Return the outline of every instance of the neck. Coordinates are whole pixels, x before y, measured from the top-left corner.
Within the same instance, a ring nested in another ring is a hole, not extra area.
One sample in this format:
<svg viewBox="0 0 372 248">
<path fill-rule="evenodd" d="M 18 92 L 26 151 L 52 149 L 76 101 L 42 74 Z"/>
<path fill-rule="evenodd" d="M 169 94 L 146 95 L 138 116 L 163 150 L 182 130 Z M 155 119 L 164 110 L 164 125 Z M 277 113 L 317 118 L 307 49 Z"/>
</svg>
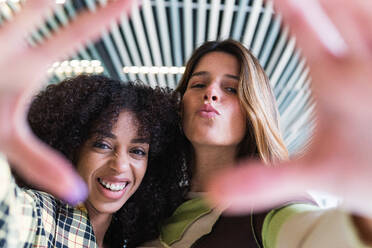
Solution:
<svg viewBox="0 0 372 248">
<path fill-rule="evenodd" d="M 87 209 L 89 214 L 89 218 L 91 225 L 92 225 L 98 247 L 104 247 L 103 243 L 105 234 L 110 224 L 112 216 L 112 214 L 103 213 L 99 213 L 97 210 L 92 207 L 89 206 L 89 204 L 86 204 Z"/>
<path fill-rule="evenodd" d="M 192 181 L 191 186 L 191 191 L 196 192 L 200 192 L 204 191 L 204 185 L 210 175 L 216 171 L 220 169 L 228 168 L 232 166 L 236 159 L 236 153 L 237 151 L 236 146 L 227 147 L 221 146 L 194 146 L 194 168 Z"/>
</svg>

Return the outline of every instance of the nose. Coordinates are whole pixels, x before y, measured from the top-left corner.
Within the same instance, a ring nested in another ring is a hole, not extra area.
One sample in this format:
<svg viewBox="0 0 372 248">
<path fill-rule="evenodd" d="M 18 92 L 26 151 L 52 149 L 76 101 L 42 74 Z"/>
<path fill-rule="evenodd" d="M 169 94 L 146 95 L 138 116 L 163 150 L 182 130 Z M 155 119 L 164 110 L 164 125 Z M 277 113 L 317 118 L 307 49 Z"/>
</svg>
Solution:
<svg viewBox="0 0 372 248">
<path fill-rule="evenodd" d="M 206 101 L 210 101 L 215 102 L 219 100 L 219 97 L 217 91 L 213 85 L 210 85 L 206 90 L 204 96 L 204 100 Z"/>
<path fill-rule="evenodd" d="M 118 152 L 115 152 L 114 156 L 111 163 L 110 164 L 110 168 L 119 174 L 127 171 L 130 170 L 130 164 L 128 155 L 123 152 L 122 153 Z"/>
</svg>

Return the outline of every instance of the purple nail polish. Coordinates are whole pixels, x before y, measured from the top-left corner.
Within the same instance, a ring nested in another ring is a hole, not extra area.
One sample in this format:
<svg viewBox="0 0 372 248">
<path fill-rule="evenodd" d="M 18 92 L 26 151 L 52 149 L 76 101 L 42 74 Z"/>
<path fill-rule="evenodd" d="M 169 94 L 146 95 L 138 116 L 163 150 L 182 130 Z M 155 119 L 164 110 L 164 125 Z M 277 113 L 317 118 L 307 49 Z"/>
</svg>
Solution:
<svg viewBox="0 0 372 248">
<path fill-rule="evenodd" d="M 84 201 L 87 197 L 89 192 L 86 184 L 82 179 L 78 178 L 76 179 L 74 184 L 75 184 L 72 188 L 63 198 L 64 201 L 74 206 Z"/>
</svg>

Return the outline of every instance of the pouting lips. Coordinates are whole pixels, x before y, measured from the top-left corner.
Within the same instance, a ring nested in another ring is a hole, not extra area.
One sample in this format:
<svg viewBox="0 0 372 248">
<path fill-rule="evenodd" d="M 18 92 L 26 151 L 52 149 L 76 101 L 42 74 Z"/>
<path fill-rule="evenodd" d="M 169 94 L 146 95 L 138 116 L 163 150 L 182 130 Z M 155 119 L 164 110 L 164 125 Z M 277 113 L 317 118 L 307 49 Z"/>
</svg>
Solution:
<svg viewBox="0 0 372 248">
<path fill-rule="evenodd" d="M 111 183 L 113 184 L 106 182 L 100 178 L 98 178 L 99 183 L 104 187 L 107 189 L 111 190 L 112 191 L 120 191 L 124 189 L 129 183 L 130 182 L 116 183 Z"/>
</svg>

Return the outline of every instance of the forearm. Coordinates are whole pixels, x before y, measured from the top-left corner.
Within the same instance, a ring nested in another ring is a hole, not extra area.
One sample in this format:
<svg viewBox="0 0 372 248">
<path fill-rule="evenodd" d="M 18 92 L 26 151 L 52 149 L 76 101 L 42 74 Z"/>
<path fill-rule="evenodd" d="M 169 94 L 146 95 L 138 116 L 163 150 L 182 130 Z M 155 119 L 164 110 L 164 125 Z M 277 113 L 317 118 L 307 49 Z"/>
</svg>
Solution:
<svg viewBox="0 0 372 248">
<path fill-rule="evenodd" d="M 263 230 L 264 248 L 275 248 L 286 247 L 284 248 L 299 247 L 313 248 L 322 247 L 366 247 L 372 243 L 367 243 L 369 231 L 362 234 L 359 230 L 367 231 L 366 224 L 358 219 L 356 225 L 355 217 L 339 209 L 321 209 L 314 206 L 307 207 L 305 204 L 289 206 L 275 212 L 265 221 L 266 226 Z M 370 228 L 370 221 L 367 226 Z"/>
</svg>

